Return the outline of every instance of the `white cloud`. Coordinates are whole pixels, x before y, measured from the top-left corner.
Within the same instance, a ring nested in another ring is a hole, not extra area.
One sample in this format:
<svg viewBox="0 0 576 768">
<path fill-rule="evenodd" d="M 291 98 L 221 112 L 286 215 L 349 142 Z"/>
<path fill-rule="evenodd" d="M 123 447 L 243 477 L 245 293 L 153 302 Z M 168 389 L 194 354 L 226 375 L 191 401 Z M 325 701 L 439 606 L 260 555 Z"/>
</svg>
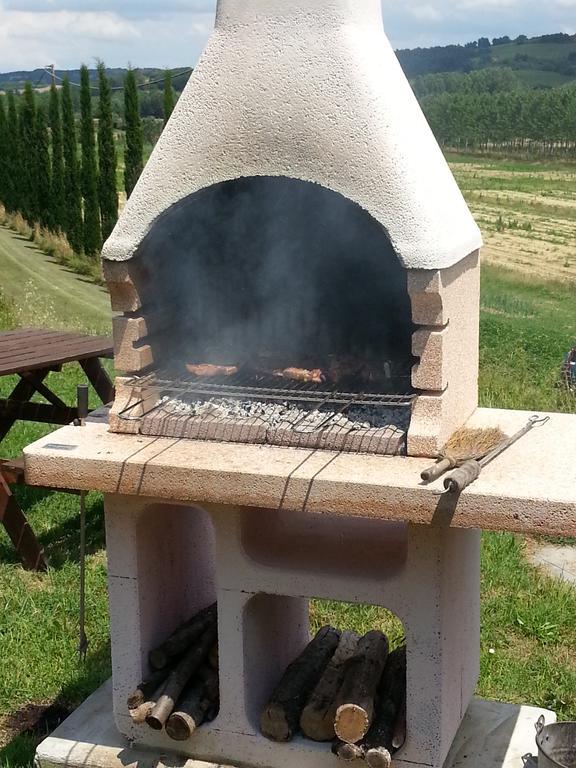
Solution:
<svg viewBox="0 0 576 768">
<path fill-rule="evenodd" d="M 409 8 L 409 13 L 416 19 L 422 21 L 433 21 L 435 22 L 441 20 L 443 15 L 439 8 L 432 5 L 417 5 L 417 6 Z"/>
<path fill-rule="evenodd" d="M 78 3 L 49 0 L 42 2 L 35 0 L 12 0 L 4 3 L 0 0 L 0 71 L 24 69 L 31 70 L 52 62 L 59 68 L 76 68 L 82 61 L 91 64 L 95 58 L 101 58 L 110 66 L 125 66 L 130 62 L 137 66 L 184 66 L 195 63 L 213 26 L 214 10 L 209 8 L 213 3 L 200 2 L 194 3 L 200 10 L 190 13 L 168 13 L 164 5 L 156 4 L 154 14 L 138 16 L 126 13 L 125 2 Z M 78 5 L 90 6 L 94 5 L 105 6 L 108 10 L 78 10 Z M 21 10 L 33 6 L 42 6 L 43 10 Z M 51 5 L 55 10 L 46 10 Z"/>
</svg>

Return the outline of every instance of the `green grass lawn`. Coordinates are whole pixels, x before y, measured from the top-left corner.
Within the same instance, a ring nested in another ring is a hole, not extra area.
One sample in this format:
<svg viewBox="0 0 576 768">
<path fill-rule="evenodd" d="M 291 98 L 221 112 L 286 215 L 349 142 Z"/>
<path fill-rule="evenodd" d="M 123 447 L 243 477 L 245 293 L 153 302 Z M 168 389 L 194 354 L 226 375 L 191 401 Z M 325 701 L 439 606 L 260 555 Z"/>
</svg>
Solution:
<svg viewBox="0 0 576 768">
<path fill-rule="evenodd" d="M 53 567 L 47 575 L 28 574 L 21 569 L 6 537 L 0 532 L 0 594 L 3 600 L 0 628 L 0 768 L 31 766 L 36 742 L 110 674 L 102 500 L 98 493 L 88 496 L 88 631 L 90 646 L 86 664 L 77 660 L 78 555 L 78 497 L 30 489 L 16 491 L 33 527 L 45 546 Z M 509 701 L 543 705 L 556 710 L 561 718 L 576 718 L 576 590 L 542 575 L 529 565 L 524 553 L 525 539 L 507 534 L 484 534 L 482 554 L 482 671 L 478 695 Z M 482 363 L 481 396 L 483 405 L 524 408 L 535 411 L 550 409 L 576 411 L 576 400 L 554 387 L 564 352 L 576 341 L 576 316 L 573 287 L 535 282 L 495 268 L 484 269 L 482 305 Z M 381 609 L 317 601 L 313 606 L 314 624 L 329 622 L 359 630 L 383 626 L 397 642 L 403 634 L 400 624 Z M 16 455 L 25 445 L 45 433 L 46 427 L 19 424 L 2 445 L 2 455 Z M 69 400 L 82 376 L 76 366 L 67 366 L 55 389 Z M 0 299 L 0 328 L 10 328 L 18 322 L 12 307 Z"/>
<path fill-rule="evenodd" d="M 483 273 L 481 308 L 481 349 L 480 382 L 481 404 L 486 407 L 569 412 L 576 412 L 576 396 L 558 385 L 560 364 L 566 352 L 576 344 L 576 286 L 572 283 L 538 283 L 528 277 L 491 266 L 484 266 Z"/>
</svg>

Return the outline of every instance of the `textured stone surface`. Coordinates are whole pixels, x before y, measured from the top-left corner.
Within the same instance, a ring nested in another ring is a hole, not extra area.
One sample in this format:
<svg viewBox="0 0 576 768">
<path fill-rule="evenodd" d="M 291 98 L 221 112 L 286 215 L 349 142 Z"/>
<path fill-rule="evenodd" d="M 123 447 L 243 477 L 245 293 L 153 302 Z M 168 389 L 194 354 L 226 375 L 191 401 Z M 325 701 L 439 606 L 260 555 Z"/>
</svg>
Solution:
<svg viewBox="0 0 576 768">
<path fill-rule="evenodd" d="M 424 392 L 414 403 L 411 424 L 408 437 L 408 455 L 413 456 L 435 456 L 456 429 L 463 425 L 478 405 L 480 275 L 479 252 L 474 252 L 452 268 L 434 273 L 409 273 L 408 286 L 412 301 L 414 322 L 427 320 L 430 327 L 417 330 L 413 338 L 413 353 L 420 358 L 413 370 L 412 381 L 414 387 Z M 437 296 L 441 304 L 433 304 L 433 312 L 439 311 L 435 322 L 442 322 L 442 330 L 435 326 L 432 315 L 424 317 L 417 299 L 421 297 Z"/>
<path fill-rule="evenodd" d="M 194 502 L 237 504 L 269 509 L 303 510 L 316 513 L 334 512 L 341 515 L 429 523 L 436 520 L 452 526 L 576 536 L 576 498 L 574 494 L 574 467 L 576 463 L 576 415 L 552 414 L 548 425 L 534 430 L 483 471 L 481 478 L 459 497 L 436 497 L 440 482 L 427 487 L 420 482 L 420 472 L 431 463 L 426 459 L 345 454 L 310 450 L 156 438 L 109 433 L 106 424 L 88 424 L 85 428 L 65 427 L 25 448 L 26 477 L 31 485 L 73 488 Z M 468 423 L 471 427 L 500 427 L 510 435 L 525 425 L 530 412 L 478 409 Z"/>
<path fill-rule="evenodd" d="M 265 740 L 259 733 L 259 715 L 287 665 L 303 650 L 309 640 L 308 599 L 314 597 L 386 606 L 403 621 L 407 647 L 407 741 L 396 764 L 442 766 L 475 689 L 479 671 L 479 623 L 480 531 L 343 518 L 338 516 L 291 515 L 271 509 L 266 527 L 260 526 L 254 509 L 221 505 L 175 506 L 156 500 L 108 495 L 105 500 L 110 592 L 114 709 L 118 729 L 129 739 L 152 748 L 167 746 L 166 736 L 132 724 L 126 705 L 127 696 L 147 673 L 146 653 L 196 608 L 209 604 L 217 596 L 219 611 L 220 711 L 215 722 L 203 728 L 180 750 L 191 757 L 282 768 L 286 750 Z M 338 763 L 326 745 L 321 748 L 299 739 L 289 746 L 290 758 L 305 766 L 333 766 Z"/>
<path fill-rule="evenodd" d="M 131 257 L 157 217 L 174 203 L 207 186 L 239 177 L 263 175 L 284 176 L 315 182 L 340 193 L 359 204 L 384 226 L 401 261 L 409 268 L 436 269 L 452 265 L 481 246 L 481 236 L 384 33 L 379 0 L 315 0 L 314 4 L 306 0 L 220 0 L 214 33 L 103 253 L 105 260 L 125 260 Z M 117 296 L 116 306 L 126 309 L 131 297 Z"/>
</svg>

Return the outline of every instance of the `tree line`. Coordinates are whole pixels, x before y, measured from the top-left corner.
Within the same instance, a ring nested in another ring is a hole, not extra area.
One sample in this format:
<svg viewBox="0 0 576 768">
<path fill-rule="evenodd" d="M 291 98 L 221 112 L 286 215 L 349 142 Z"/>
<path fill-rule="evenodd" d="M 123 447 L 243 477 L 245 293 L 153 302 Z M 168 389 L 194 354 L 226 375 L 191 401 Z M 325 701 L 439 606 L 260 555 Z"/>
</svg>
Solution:
<svg viewBox="0 0 576 768">
<path fill-rule="evenodd" d="M 89 70 L 84 65 L 80 71 L 80 117 L 76 120 L 70 79 L 65 76 L 60 89 L 52 82 L 47 108 L 28 82 L 21 93 L 10 92 L 0 96 L 0 201 L 8 213 L 20 213 L 28 223 L 65 235 L 74 252 L 92 257 L 99 255 L 104 240 L 111 234 L 118 217 L 118 144 L 114 124 L 111 87 L 104 64 L 98 64 L 98 95 L 96 115 L 94 111 Z M 129 197 L 142 171 L 144 162 L 144 139 L 138 87 L 135 70 L 128 70 L 124 78 L 123 89 L 124 106 L 123 181 L 124 190 Z M 166 121 L 174 106 L 174 95 L 170 76 L 167 72 L 164 84 L 164 115 Z"/>
<path fill-rule="evenodd" d="M 465 89 L 428 94 L 419 98 L 422 108 L 440 144 L 445 147 L 469 151 L 480 150 L 502 150 L 506 152 L 533 155 L 576 157 L 576 84 L 544 90 L 473 90 Z"/>
</svg>

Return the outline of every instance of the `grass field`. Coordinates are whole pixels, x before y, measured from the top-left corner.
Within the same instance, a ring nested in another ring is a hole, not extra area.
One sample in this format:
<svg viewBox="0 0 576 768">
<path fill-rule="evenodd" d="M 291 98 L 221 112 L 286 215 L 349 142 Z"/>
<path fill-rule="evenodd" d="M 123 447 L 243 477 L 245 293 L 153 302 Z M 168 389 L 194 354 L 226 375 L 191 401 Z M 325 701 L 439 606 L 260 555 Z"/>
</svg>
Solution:
<svg viewBox="0 0 576 768">
<path fill-rule="evenodd" d="M 571 53 L 576 52 L 576 42 L 559 43 L 555 42 L 527 42 L 521 45 L 513 43 L 491 47 L 491 56 L 493 62 L 503 65 L 509 64 L 516 56 L 520 55 L 539 60 L 557 61 L 566 59 Z"/>
<path fill-rule="evenodd" d="M 481 398 L 484 405 L 544 410 L 576 411 L 576 399 L 555 386 L 563 354 L 576 340 L 575 271 L 561 265 L 550 254 L 558 220 L 569 230 L 571 217 L 559 218 L 564 208 L 573 212 L 570 186 L 574 170 L 560 166 L 522 166 L 455 158 L 453 163 L 466 195 L 478 216 L 488 244 L 482 289 L 481 351 L 482 361 Z M 106 573 L 101 499 L 96 493 L 89 496 L 88 628 L 90 647 L 87 664 L 77 662 L 78 500 L 70 496 L 20 488 L 18 495 L 50 556 L 53 568 L 45 576 L 23 573 L 6 538 L 0 532 L 0 594 L 3 602 L 0 625 L 0 768 L 31 766 L 35 743 L 63 716 L 109 675 L 109 648 L 105 577 Z M 482 650 L 479 695 L 508 701 L 538 704 L 555 709 L 561 718 L 576 718 L 576 590 L 541 574 L 527 563 L 525 539 L 512 535 L 484 534 L 482 554 Z M 381 609 L 318 602 L 313 605 L 314 624 L 330 622 L 363 630 L 381 625 L 399 640 L 402 626 Z M 500 215 L 531 224 L 525 196 L 536 196 L 539 205 L 549 205 L 553 214 L 546 225 L 545 210 L 535 210 L 533 225 L 539 237 L 526 239 L 534 250 L 530 258 L 514 254 L 514 249 L 525 244 L 522 234 L 531 230 L 506 230 L 510 245 L 501 251 L 494 247 L 499 228 L 490 228 Z M 107 321 L 107 309 L 98 321 L 56 299 L 48 279 L 42 287 L 50 303 L 49 322 L 92 328 Z M 40 306 L 40 324 L 47 317 L 42 304 L 17 307 L 0 298 L 0 329 L 28 322 L 35 323 L 34 306 Z M 2 455 L 14 455 L 47 429 L 36 425 L 17 426 L 2 445 Z M 58 391 L 70 400 L 81 374 L 73 365 L 59 379 Z M 99 304 L 99 288 L 82 283 L 83 290 Z M 493 199 L 488 203 L 484 195 L 507 196 L 507 207 Z M 11 269 L 15 270 L 19 257 L 13 257 Z M 569 235 L 563 235 L 569 253 Z M 5 264 L 0 250 L 0 268 Z"/>
<path fill-rule="evenodd" d="M 457 180 L 484 234 L 486 246 L 483 252 L 484 263 L 493 264 L 527 274 L 531 277 L 562 282 L 576 280 L 576 165 L 552 163 L 494 161 L 453 155 L 449 157 Z"/>
<path fill-rule="evenodd" d="M 21 326 L 33 325 L 56 328 L 77 328 L 90 333 L 110 333 L 111 329 L 109 297 L 105 289 L 97 286 L 88 278 L 83 277 L 56 263 L 54 259 L 40 251 L 34 244 L 0 225 L 0 285 L 5 297 L 13 306 L 14 322 Z"/>
</svg>

